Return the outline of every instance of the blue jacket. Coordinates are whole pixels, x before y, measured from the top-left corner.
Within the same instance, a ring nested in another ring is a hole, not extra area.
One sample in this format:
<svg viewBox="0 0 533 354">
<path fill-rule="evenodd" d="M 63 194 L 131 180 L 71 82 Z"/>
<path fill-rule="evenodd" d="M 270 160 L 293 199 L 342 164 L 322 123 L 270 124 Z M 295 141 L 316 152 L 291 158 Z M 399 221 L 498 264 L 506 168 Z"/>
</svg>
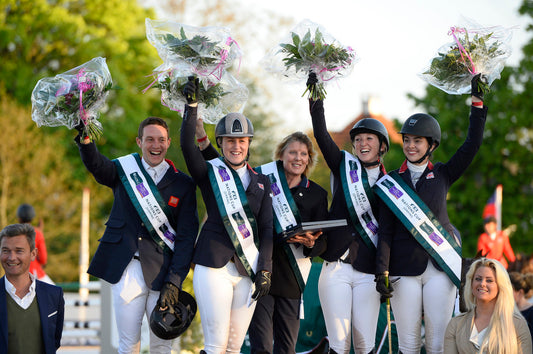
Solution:
<svg viewBox="0 0 533 354">
<path fill-rule="evenodd" d="M 63 291 L 60 287 L 36 280 L 36 297 L 39 308 L 43 340 L 46 354 L 50 354 L 55 353 L 60 346 L 63 328 L 64 316 L 64 307 L 65 303 L 63 295 Z M 10 296 L 5 292 L 5 276 L 0 279 L 0 353 L 7 353 L 8 347 L 8 329 L 7 306 L 7 301 L 6 296 Z"/>
<path fill-rule="evenodd" d="M 333 178 L 333 194 L 329 212 L 329 219 L 347 219 L 347 225 L 342 227 L 336 228 L 331 231 L 327 232 L 316 241 L 315 248 L 321 251 L 320 257 L 329 262 L 337 261 L 349 248 L 349 257 L 346 261 L 352 264 L 353 268 L 358 271 L 370 274 L 375 274 L 375 251 L 367 246 L 363 239 L 355 228 L 351 220 L 341 181 L 341 173 L 343 173 L 340 168 L 343 157 L 342 152 L 333 140 L 327 130 L 324 113 L 323 100 L 311 101 L 310 99 L 309 104 L 313 127 L 314 136 L 327 164 L 331 171 Z M 383 176 L 385 171 L 382 165 L 379 177 Z M 375 209 L 373 214 L 377 217 L 378 213 Z"/>
<path fill-rule="evenodd" d="M 186 106 L 181 132 L 180 142 L 182 151 L 188 168 L 191 175 L 200 188 L 207 209 L 207 219 L 199 235 L 192 263 L 214 268 L 220 268 L 226 265 L 235 254 L 235 248 L 230 237 L 227 232 L 220 214 L 213 190 L 208 175 L 207 164 L 202 154 L 194 144 L 195 127 L 197 119 L 197 109 Z M 273 223 L 272 200 L 270 196 L 270 183 L 268 177 L 256 172 L 249 167 L 250 183 L 246 191 L 248 203 L 256 219 L 258 230 L 258 235 L 253 235 L 259 239 L 259 256 L 257 270 L 272 271 Z"/>
<path fill-rule="evenodd" d="M 76 138 L 82 159 L 88 171 L 92 173 L 96 181 L 101 184 L 109 187 L 113 190 L 114 200 L 110 215 L 106 224 L 106 228 L 89 266 L 88 273 L 113 284 L 117 283 L 137 250 L 138 251 L 145 282 L 152 290 L 159 291 L 165 282 L 170 282 L 180 288 L 189 271 L 195 242 L 198 230 L 198 222 L 195 186 L 191 178 L 185 174 L 175 169 L 171 161 L 167 160 L 171 166 L 157 186 L 163 200 L 171 207 L 176 223 L 172 225 L 177 233 L 173 253 L 163 251 L 155 242 L 148 232 L 129 197 L 119 177 L 115 164 L 105 156 L 99 153 L 94 143 L 84 145 Z M 177 204 L 170 202 L 172 196 L 173 201 L 177 200 Z"/>
<path fill-rule="evenodd" d="M 470 123 L 466 139 L 453 156 L 445 163 L 429 163 L 426 169 L 422 174 L 415 186 L 412 185 L 410 173 L 405 162 L 398 171 L 403 180 L 412 188 L 433 213 L 443 227 L 452 235 L 456 234 L 454 228 L 450 222 L 447 211 L 447 194 L 452 184 L 463 174 L 474 158 L 482 143 L 484 127 L 486 119 L 487 107 L 482 108 L 471 108 Z M 416 240 L 409 231 L 384 203 L 380 198 L 380 206 L 376 272 L 381 273 L 387 270 L 394 276 L 416 276 L 423 273 L 431 256 Z M 433 262 L 437 269 L 441 268 Z"/>
</svg>

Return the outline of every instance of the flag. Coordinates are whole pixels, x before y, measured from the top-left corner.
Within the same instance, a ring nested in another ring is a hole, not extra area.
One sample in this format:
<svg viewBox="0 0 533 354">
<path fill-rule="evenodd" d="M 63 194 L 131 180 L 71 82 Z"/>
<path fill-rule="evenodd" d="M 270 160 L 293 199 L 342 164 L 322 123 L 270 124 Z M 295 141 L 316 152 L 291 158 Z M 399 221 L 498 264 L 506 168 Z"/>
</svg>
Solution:
<svg viewBox="0 0 533 354">
<path fill-rule="evenodd" d="M 496 188 L 494 192 L 488 200 L 484 208 L 482 217 L 484 219 L 488 217 L 492 216 L 496 219 L 497 223 L 497 230 L 501 230 L 501 216 L 502 196 L 502 192 L 503 188 L 501 184 L 496 186 Z"/>
</svg>

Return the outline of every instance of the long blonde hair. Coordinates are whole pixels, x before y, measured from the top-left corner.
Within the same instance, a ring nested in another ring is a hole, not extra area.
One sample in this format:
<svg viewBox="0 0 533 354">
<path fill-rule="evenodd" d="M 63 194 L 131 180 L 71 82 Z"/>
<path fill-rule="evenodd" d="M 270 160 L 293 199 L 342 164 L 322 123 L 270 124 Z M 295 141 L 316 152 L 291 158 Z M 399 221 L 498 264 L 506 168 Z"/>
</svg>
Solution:
<svg viewBox="0 0 533 354">
<path fill-rule="evenodd" d="M 492 259 L 481 258 L 472 263 L 466 276 L 465 291 L 465 302 L 468 310 L 474 311 L 476 306 L 476 299 L 473 294 L 472 290 L 472 280 L 476 271 L 481 267 L 488 267 L 494 271 L 498 290 L 495 307 L 487 331 L 480 349 L 479 353 L 516 354 L 518 351 L 518 342 L 513 320 L 513 314 L 518 313 L 513 296 L 513 289 L 507 271 L 500 262 Z"/>
</svg>

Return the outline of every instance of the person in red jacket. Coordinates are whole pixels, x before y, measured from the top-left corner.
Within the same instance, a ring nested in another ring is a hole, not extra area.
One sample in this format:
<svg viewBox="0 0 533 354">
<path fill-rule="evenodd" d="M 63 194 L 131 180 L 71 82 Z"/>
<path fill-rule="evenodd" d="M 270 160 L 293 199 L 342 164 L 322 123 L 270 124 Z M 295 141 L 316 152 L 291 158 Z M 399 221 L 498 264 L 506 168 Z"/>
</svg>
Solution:
<svg viewBox="0 0 533 354">
<path fill-rule="evenodd" d="M 30 273 L 36 276 L 40 280 L 46 282 L 50 284 L 55 284 L 52 280 L 46 273 L 44 269 L 47 263 L 47 250 L 45 241 L 43 233 L 41 229 L 42 228 L 34 227 L 35 233 L 35 246 L 37 250 L 37 255 L 35 259 L 30 263 Z M 26 223 L 30 224 L 36 215 L 33 206 L 25 203 L 20 205 L 17 210 L 17 216 L 19 223 Z"/>
<path fill-rule="evenodd" d="M 507 260 L 510 262 L 514 262 L 516 258 L 510 243 L 508 235 L 503 231 L 497 229 L 497 223 L 494 216 L 490 216 L 484 219 L 484 223 L 485 233 L 483 233 L 479 236 L 477 249 L 487 258 L 494 259 L 500 262 L 507 270 L 508 264 Z"/>
</svg>

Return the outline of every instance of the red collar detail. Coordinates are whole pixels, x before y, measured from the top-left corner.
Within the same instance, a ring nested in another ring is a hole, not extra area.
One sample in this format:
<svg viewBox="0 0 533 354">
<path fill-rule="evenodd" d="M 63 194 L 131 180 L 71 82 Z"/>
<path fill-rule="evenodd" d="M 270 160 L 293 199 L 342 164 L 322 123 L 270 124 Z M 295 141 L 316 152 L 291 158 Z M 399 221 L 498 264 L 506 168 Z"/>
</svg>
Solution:
<svg viewBox="0 0 533 354">
<path fill-rule="evenodd" d="M 180 172 L 175 166 L 173 162 L 171 160 L 167 159 L 164 160 L 173 168 L 175 172 Z"/>
<path fill-rule="evenodd" d="M 403 173 L 408 169 L 407 164 L 407 160 L 405 160 L 402 164 L 399 170 L 399 173 Z M 427 167 L 429 170 L 433 170 L 434 166 L 432 162 L 430 161 L 429 160 Z"/>
<path fill-rule="evenodd" d="M 246 164 L 246 165 L 249 171 L 251 171 L 253 174 L 258 175 L 258 171 L 257 173 L 248 163 L 247 161 Z"/>
</svg>

